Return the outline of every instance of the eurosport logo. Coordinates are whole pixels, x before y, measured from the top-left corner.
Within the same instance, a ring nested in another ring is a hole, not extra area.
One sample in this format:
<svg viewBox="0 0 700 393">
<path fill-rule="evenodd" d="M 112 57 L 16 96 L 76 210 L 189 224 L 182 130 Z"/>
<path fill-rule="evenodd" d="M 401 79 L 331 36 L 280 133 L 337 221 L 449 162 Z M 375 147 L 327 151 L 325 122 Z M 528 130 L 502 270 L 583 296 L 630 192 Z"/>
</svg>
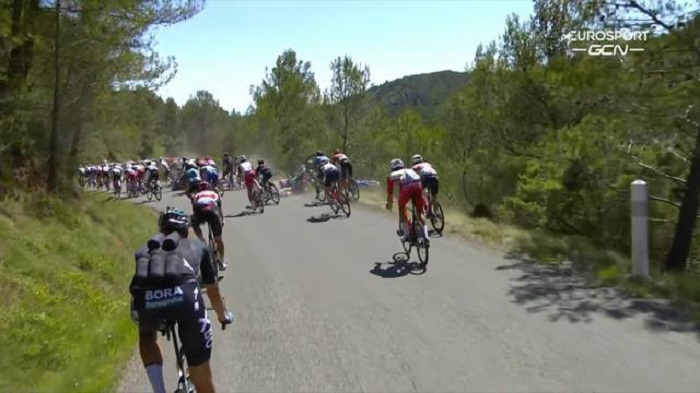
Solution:
<svg viewBox="0 0 700 393">
<path fill-rule="evenodd" d="M 585 53 L 590 56 L 597 57 L 609 57 L 613 56 L 618 57 L 626 56 L 631 52 L 644 52 L 643 44 L 647 39 L 649 32 L 643 31 L 603 30 L 593 31 L 588 30 L 586 31 L 571 31 L 562 37 L 572 46 L 571 51 L 581 53 Z"/>
</svg>

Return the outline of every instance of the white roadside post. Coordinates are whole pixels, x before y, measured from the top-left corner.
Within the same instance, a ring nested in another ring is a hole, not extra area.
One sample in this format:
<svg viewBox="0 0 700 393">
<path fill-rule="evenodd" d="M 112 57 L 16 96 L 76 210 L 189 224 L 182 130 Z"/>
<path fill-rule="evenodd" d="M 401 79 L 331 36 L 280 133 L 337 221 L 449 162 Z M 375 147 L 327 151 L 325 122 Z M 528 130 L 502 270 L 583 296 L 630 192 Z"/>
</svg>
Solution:
<svg viewBox="0 0 700 393">
<path fill-rule="evenodd" d="M 632 274 L 638 277 L 645 278 L 649 278 L 649 202 L 647 184 L 644 180 L 636 180 L 631 183 L 631 241 Z"/>
</svg>

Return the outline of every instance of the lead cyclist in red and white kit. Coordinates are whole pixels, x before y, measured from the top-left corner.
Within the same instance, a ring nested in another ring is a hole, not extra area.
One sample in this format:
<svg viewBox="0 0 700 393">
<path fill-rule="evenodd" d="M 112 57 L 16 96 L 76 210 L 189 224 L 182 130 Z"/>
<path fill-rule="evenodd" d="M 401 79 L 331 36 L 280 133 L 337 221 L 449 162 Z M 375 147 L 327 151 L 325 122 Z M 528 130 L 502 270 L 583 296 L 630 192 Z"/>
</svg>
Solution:
<svg viewBox="0 0 700 393">
<path fill-rule="evenodd" d="M 434 167 L 429 163 L 424 161 L 423 157 L 418 154 L 412 155 L 412 169 L 420 175 L 423 187 L 425 189 L 429 192 L 433 202 L 437 202 L 437 197 L 439 189 L 439 185 L 438 174 Z M 430 209 L 428 209 L 428 214 L 430 214 Z M 426 208 L 429 207 L 426 203 Z"/>
<path fill-rule="evenodd" d="M 408 223 L 408 214 L 406 206 L 410 200 L 415 205 L 417 218 L 422 225 L 425 242 L 429 245 L 429 240 L 428 229 L 423 218 L 423 213 L 425 210 L 423 194 L 420 175 L 410 168 L 405 168 L 404 162 L 400 159 L 396 158 L 391 160 L 390 165 L 390 172 L 387 179 L 387 196 L 386 209 L 391 211 L 393 204 L 394 183 L 398 183 L 399 187 L 399 195 L 398 199 L 399 211 L 399 225 L 400 229 L 399 234 L 404 242 L 408 239 L 409 234 Z"/>
<path fill-rule="evenodd" d="M 248 199 L 251 205 L 250 205 L 253 210 L 257 209 L 257 205 L 255 200 L 253 198 L 253 189 L 257 182 L 257 173 L 255 169 L 251 163 L 247 161 L 246 157 L 244 155 L 240 155 L 238 162 L 239 162 L 238 169 L 238 175 L 239 181 L 244 181 L 247 191 Z"/>
<path fill-rule="evenodd" d="M 332 163 L 337 166 L 340 170 L 340 175 L 341 185 L 343 189 L 347 190 L 349 189 L 350 181 L 352 178 L 352 172 L 353 168 L 348 156 L 339 149 L 336 149 L 332 158 Z"/>
</svg>

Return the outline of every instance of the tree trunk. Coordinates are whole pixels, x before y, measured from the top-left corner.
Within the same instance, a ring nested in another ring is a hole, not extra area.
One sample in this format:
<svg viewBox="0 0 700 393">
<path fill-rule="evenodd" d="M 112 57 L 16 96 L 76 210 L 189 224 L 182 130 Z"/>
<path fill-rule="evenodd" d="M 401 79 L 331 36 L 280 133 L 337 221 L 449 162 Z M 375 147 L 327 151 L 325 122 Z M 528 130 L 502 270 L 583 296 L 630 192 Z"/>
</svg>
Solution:
<svg viewBox="0 0 700 393">
<path fill-rule="evenodd" d="M 347 153 L 349 134 L 349 110 L 347 106 L 350 103 L 345 103 L 343 107 L 343 114 L 344 120 L 342 138 L 342 152 Z"/>
<path fill-rule="evenodd" d="M 56 0 L 55 9 L 54 52 L 54 83 L 53 100 L 52 123 L 49 141 L 49 148 L 47 188 L 49 192 L 55 192 L 58 187 L 58 154 L 58 143 L 59 137 L 58 132 L 58 126 L 60 111 L 60 66 L 59 62 L 60 48 L 60 12 L 61 0 Z"/>
<path fill-rule="evenodd" d="M 78 157 L 79 153 L 79 149 L 82 137 L 82 121 L 78 121 L 76 125 L 73 133 L 69 155 L 69 159 L 68 161 L 71 169 L 79 167 Z"/>
<path fill-rule="evenodd" d="M 686 181 L 686 185 L 679 213 L 672 245 L 667 255 L 665 263 L 665 270 L 671 272 L 681 272 L 685 271 L 692 242 L 692 237 L 696 222 L 696 218 L 698 214 L 700 186 L 700 127 L 697 132 L 690 168 Z"/>
</svg>

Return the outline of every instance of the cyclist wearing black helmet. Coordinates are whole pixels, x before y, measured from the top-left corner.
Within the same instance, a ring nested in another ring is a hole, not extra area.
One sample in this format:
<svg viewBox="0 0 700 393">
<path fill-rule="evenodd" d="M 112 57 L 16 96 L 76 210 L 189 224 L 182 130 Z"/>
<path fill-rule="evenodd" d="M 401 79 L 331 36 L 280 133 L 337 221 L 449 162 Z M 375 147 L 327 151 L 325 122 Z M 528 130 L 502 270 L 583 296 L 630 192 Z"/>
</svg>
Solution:
<svg viewBox="0 0 700 393">
<path fill-rule="evenodd" d="M 232 184 L 232 180 L 234 169 L 234 164 L 233 157 L 230 156 L 229 153 L 224 153 L 224 155 L 222 159 L 223 171 L 223 177 L 224 179 L 228 179 L 230 184 Z"/>
<path fill-rule="evenodd" d="M 261 187 L 267 191 L 269 191 L 269 181 L 273 175 L 271 169 L 266 164 L 263 159 L 259 159 L 257 162 L 258 165 L 256 169 L 256 173 L 257 177 L 261 179 L 260 183 Z"/>
<path fill-rule="evenodd" d="M 182 211 L 169 208 L 159 217 L 160 232 L 152 237 L 148 245 L 136 251 L 136 270 L 130 286 L 132 297 L 132 319 L 139 325 L 139 348 L 142 361 L 154 392 L 158 393 L 165 392 L 165 387 L 162 368 L 163 356 L 156 335 L 166 320 L 176 322 L 187 362 L 190 376 L 198 392 L 215 392 L 209 361 L 212 347 L 212 330 L 198 279 L 203 282 L 211 304 L 222 324 L 233 323 L 233 314 L 227 311 L 221 296 L 215 271 L 207 245 L 200 240 L 187 238 L 190 225 L 188 216 Z"/>
<path fill-rule="evenodd" d="M 318 198 L 320 193 L 321 188 L 321 184 L 324 183 L 325 175 L 321 168 L 325 163 L 329 161 L 329 158 L 321 151 L 317 151 L 316 154 L 315 163 L 317 170 L 316 180 L 315 185 L 316 198 Z"/>
</svg>

